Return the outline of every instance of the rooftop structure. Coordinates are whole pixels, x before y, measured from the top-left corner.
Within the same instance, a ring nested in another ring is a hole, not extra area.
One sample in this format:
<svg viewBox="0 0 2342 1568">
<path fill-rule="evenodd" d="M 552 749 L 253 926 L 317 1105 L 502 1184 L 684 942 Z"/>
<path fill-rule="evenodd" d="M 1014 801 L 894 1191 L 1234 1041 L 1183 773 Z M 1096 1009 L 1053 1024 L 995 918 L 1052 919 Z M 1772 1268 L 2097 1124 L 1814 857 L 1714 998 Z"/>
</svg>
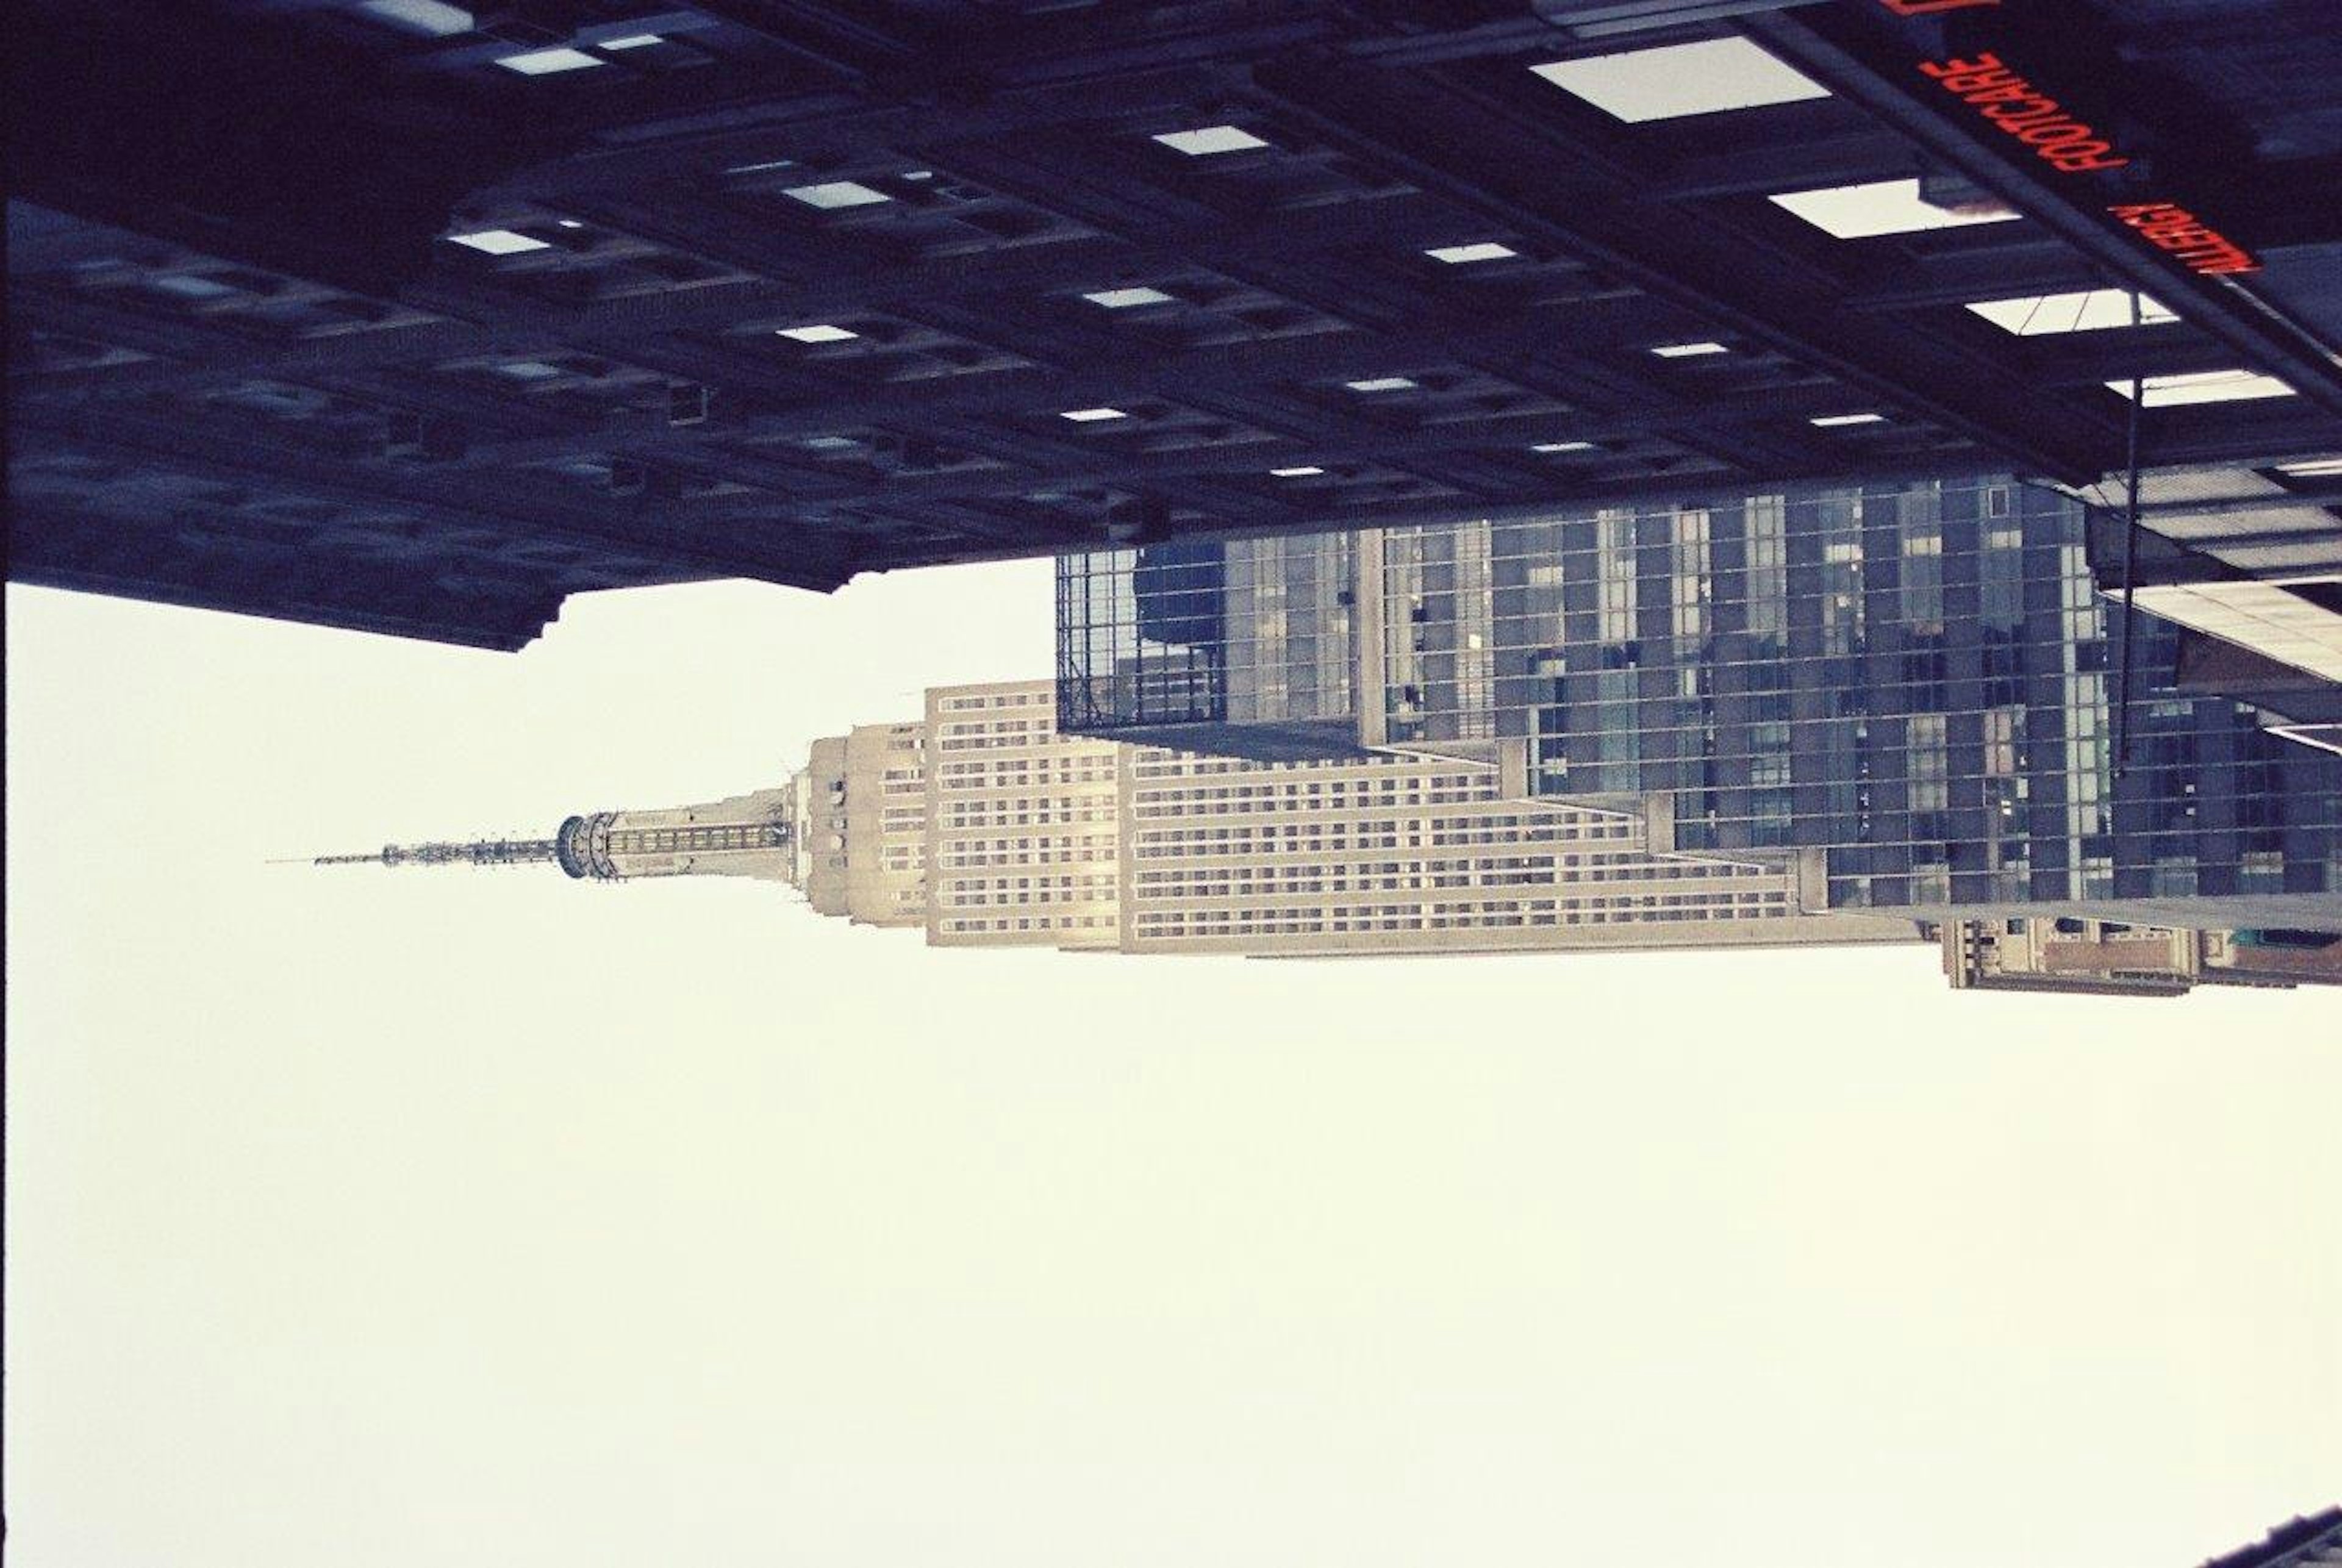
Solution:
<svg viewBox="0 0 2342 1568">
<path fill-rule="evenodd" d="M 2342 437 L 2342 215 L 2333 206 L 2342 32 L 2321 0 L 1537 0 L 1436 8 L 1249 0 L 1162 5 L 625 5 L 622 0 L 41 0 L 19 9 L 9 56 L 12 572 L 25 580 L 513 648 L 580 589 L 734 575 L 826 590 L 860 571 L 1199 536 L 1502 516 L 1580 501 L 2002 469 L 2081 487 L 2146 464 L 2226 466 L 2236 486 L 2188 501 L 2331 534 Z M 2157 494 L 2142 521 L 2199 539 Z"/>
<path fill-rule="evenodd" d="M 2181 995 L 2199 984 L 2286 988 L 2304 984 L 2342 984 L 2342 934 L 2301 932 L 2223 932 L 2136 928 L 2111 922 L 2039 917 L 1954 923 L 1941 931 L 1945 972 L 1954 988 L 2098 994 Z"/>
</svg>

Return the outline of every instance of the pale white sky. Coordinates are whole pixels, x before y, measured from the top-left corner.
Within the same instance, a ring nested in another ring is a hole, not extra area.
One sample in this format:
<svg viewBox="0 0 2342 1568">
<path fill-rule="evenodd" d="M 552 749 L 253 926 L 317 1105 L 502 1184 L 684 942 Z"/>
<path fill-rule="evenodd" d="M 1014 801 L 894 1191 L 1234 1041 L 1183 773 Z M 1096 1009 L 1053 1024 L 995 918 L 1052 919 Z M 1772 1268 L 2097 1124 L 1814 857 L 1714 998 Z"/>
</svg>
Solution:
<svg viewBox="0 0 2342 1568">
<path fill-rule="evenodd" d="M 1927 950 L 1289 964 L 927 951 L 914 935 L 849 928 L 753 884 L 574 884 L 552 870 L 309 870 L 265 859 L 555 823 L 567 811 L 710 798 L 783 779 L 812 736 L 916 711 L 923 685 L 1049 671 L 1047 567 L 1031 563 L 863 582 L 832 600 L 730 584 L 586 599 L 518 658 L 11 587 L 7 1500 L 13 1561 L 35 1568 L 777 1563 L 1166 1567 L 1726 1561 L 1785 1568 L 2187 1568 L 2342 1493 L 2342 1007 L 2331 994 L 2201 994 L 2177 1004 L 1953 995 Z"/>
</svg>

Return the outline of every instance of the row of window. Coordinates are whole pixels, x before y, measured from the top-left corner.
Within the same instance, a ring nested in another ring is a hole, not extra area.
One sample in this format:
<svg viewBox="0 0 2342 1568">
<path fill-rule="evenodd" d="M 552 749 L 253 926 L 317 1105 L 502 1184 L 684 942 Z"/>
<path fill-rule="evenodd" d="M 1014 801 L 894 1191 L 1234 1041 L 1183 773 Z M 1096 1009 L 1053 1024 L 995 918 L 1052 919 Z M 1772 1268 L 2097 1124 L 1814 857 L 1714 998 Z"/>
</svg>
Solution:
<svg viewBox="0 0 2342 1568">
<path fill-rule="evenodd" d="M 1046 705 L 1053 702 L 1053 689 L 1046 685 L 1005 693 L 938 694 L 935 696 L 936 706 L 943 712 L 966 712 L 1023 706 Z"/>
<path fill-rule="evenodd" d="M 1664 887 L 1711 875 L 1713 868 L 1693 867 L 1685 872 L 1655 864 L 1575 879 L 1562 879 L 1523 873 L 1479 874 L 1456 871 L 1399 875 L 1360 874 L 1346 868 L 1326 867 L 1315 874 L 1296 870 L 1236 879 L 1211 873 L 1167 874 L 1166 883 L 1134 888 L 1134 899 L 1147 904 L 1186 900 L 1312 895 L 1356 892 L 1522 887 L 1559 890 L 1626 883 Z M 1736 898 L 1779 896 L 1778 893 L 1718 890 L 1679 895 L 1727 903 Z M 1779 877 L 1751 873 L 1740 879 L 1753 884 L 1778 883 Z"/>
<path fill-rule="evenodd" d="M 1110 928 L 1117 924 L 1117 916 L 1091 914 L 1065 916 L 968 917 L 946 918 L 936 924 L 942 933 L 954 934 Z"/>
<path fill-rule="evenodd" d="M 1289 856 L 1344 852 L 1357 847 L 1389 847 L 1381 841 L 1404 828 L 1411 847 L 1450 848 L 1521 844 L 1540 846 L 1593 839 L 1626 839 L 1632 831 L 1581 831 L 1575 824 L 1562 831 L 1436 826 L 1426 834 L 1419 822 L 1394 825 L 1382 819 L 1361 819 L 1354 822 L 1263 824 L 1231 830 L 1210 829 L 1206 836 L 1213 842 L 1258 843 L 1261 854 Z M 1182 855 L 1192 835 L 1161 832 L 1141 832 L 1136 854 L 1142 859 Z M 1568 864 L 1578 864 L 1597 852 L 1561 851 Z"/>
<path fill-rule="evenodd" d="M 1076 807 L 1020 800 L 985 802 L 951 802 L 944 826 L 946 832 L 973 828 L 998 828 L 1117 822 L 1119 810 L 1112 801 Z"/>
<path fill-rule="evenodd" d="M 936 749 L 944 752 L 963 752 L 971 750 L 1006 749 L 1039 750 L 1076 745 L 1095 748 L 1103 744 L 1091 737 L 1059 734 L 1036 724 L 1032 726 L 1034 733 L 977 733 L 942 739 Z"/>
<path fill-rule="evenodd" d="M 961 893 L 947 887 L 933 895 L 938 908 L 958 908 L 991 906 L 1017 907 L 1070 904 L 1111 904 L 1116 902 L 1111 892 L 1103 894 L 1079 890 L 1031 890 L 1013 894 L 976 892 Z"/>
<path fill-rule="evenodd" d="M 1137 914 L 1134 922 L 1134 936 L 1141 941 L 1264 935 L 1475 930 L 1676 922 L 1704 922 L 1780 918 L 1793 914 L 1785 898 L 1756 904 L 1646 908 L 1564 907 L 1523 905 L 1457 907 L 1389 905 L 1343 906 L 1332 910 L 1295 908 Z"/>
<path fill-rule="evenodd" d="M 1067 760 L 1053 765 L 1049 762 L 946 764 L 938 783 L 943 791 L 962 792 L 1057 784 L 1062 785 L 1112 784 L 1115 779 L 1115 764 L 1110 757 L 1097 760 L 1082 759 Z"/>
</svg>

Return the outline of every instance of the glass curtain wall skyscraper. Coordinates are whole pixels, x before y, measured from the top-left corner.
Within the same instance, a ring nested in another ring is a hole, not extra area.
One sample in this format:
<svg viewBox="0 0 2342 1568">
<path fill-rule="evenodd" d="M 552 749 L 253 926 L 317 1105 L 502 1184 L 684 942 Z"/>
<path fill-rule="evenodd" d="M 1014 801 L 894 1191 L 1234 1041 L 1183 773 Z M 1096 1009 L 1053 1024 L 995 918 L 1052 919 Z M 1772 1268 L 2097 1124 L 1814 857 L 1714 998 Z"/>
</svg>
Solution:
<svg viewBox="0 0 2342 1568">
<path fill-rule="evenodd" d="M 2131 700 L 2121 703 L 2125 612 L 2097 596 L 2086 551 L 2086 509 L 2062 494 L 1987 476 L 1968 482 L 1823 487 L 1694 504 L 1618 504 L 1297 540 L 1182 543 L 1181 594 L 1166 604 L 1145 547 L 1067 557 L 1059 567 L 1061 709 L 1069 730 L 1205 749 L 1296 748 L 1337 729 L 1344 744 L 1488 761 L 1523 796 L 1636 800 L 1666 815 L 1679 848 L 1819 860 L 1810 882 L 1829 909 L 1930 913 L 2047 907 L 2176 924 L 2342 927 L 2342 758 L 2270 735 L 2247 707 L 2177 689 L 2174 628 L 2143 614 L 2130 634 Z M 1146 702 L 1149 671 L 1197 671 L 1176 710 Z M 1324 673 L 1347 662 L 1347 688 Z"/>
</svg>

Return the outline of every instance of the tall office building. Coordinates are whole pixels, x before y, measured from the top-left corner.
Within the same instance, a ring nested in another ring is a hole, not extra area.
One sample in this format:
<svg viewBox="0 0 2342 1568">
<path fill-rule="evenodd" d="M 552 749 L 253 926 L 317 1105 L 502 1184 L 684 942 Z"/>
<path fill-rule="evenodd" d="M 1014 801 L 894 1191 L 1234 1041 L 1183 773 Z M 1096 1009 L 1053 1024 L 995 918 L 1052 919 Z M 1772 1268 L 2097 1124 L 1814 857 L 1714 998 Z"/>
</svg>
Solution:
<svg viewBox="0 0 2342 1568">
<path fill-rule="evenodd" d="M 581 880 L 736 874 L 795 885 L 816 912 L 880 927 L 921 929 L 936 945 L 1039 945 L 1136 953 L 1366 954 L 1918 941 L 1908 921 L 1805 914 L 1794 869 L 1670 850 L 1637 814 L 1566 803 L 1508 800 L 1486 765 L 1446 759 L 1371 756 L 1317 763 L 1250 764 L 1061 734 L 1048 682 L 934 689 L 923 721 L 868 725 L 812 744 L 806 765 L 786 785 L 696 806 L 574 815 L 544 840 L 395 847 L 372 855 L 327 857 L 332 864 L 551 863 Z"/>
<path fill-rule="evenodd" d="M 2096 590 L 2081 503 L 2047 490 L 1987 477 L 1965 482 L 1817 486 L 1696 501 L 1520 510 L 1480 519 L 1311 538 L 1143 546 L 1066 558 L 1057 583 L 1061 722 L 1075 732 L 1259 757 L 1426 751 L 1485 764 L 1511 796 L 1538 801 L 1634 802 L 1677 849 L 1808 867 L 1815 910 L 1889 912 L 1924 921 L 2038 913 L 2184 927 L 2342 929 L 2342 758 L 2264 726 L 2255 710 L 2187 683 L 2175 626 L 2144 613 L 2134 626 Z"/>
<path fill-rule="evenodd" d="M 935 688 L 920 720 L 866 725 L 812 744 L 806 765 L 786 784 L 700 805 L 575 815 L 545 839 L 392 847 L 375 854 L 327 857 L 328 864 L 554 864 L 580 880 L 729 874 L 790 884 L 821 914 L 921 933 L 933 946 L 1034 946 L 1131 954 L 1229 954 L 1286 957 L 1917 943 L 1933 933 L 1908 919 L 1819 911 L 1817 856 L 1757 858 L 1676 846 L 1664 814 L 1619 805 L 1515 797 L 1493 765 L 1464 758 L 1370 754 L 1312 761 L 1248 761 L 1123 744 L 1062 733 L 1048 682 Z M 1984 958 L 1947 971 L 1962 988 L 2018 988 L 2033 952 L 1997 931 L 1945 947 Z M 2271 984 L 2342 977 L 2340 950 L 2297 961 Z M 2211 975 L 2201 964 L 2149 989 L 2164 994 Z M 2076 979 L 2071 953 L 2037 966 Z"/>
<path fill-rule="evenodd" d="M 7 58 L 10 574 L 20 580 L 509 649 L 527 643 L 569 593 L 722 576 L 828 589 L 865 571 L 1224 534 L 1412 524 L 1699 484 L 1751 493 L 1818 475 L 1914 478 L 2005 468 L 2081 486 L 2146 458 L 2227 473 L 2148 494 L 2146 520 L 2197 554 L 2144 584 L 2233 625 L 2255 595 L 2217 585 L 2337 570 L 2269 540 L 2331 526 L 2342 496 L 2342 207 L 2333 202 L 2342 28 L 2317 0 L 1502 0 L 1453 5 L 1217 0 L 1159 5 L 698 0 L 32 0 L 13 9 Z"/>
</svg>

